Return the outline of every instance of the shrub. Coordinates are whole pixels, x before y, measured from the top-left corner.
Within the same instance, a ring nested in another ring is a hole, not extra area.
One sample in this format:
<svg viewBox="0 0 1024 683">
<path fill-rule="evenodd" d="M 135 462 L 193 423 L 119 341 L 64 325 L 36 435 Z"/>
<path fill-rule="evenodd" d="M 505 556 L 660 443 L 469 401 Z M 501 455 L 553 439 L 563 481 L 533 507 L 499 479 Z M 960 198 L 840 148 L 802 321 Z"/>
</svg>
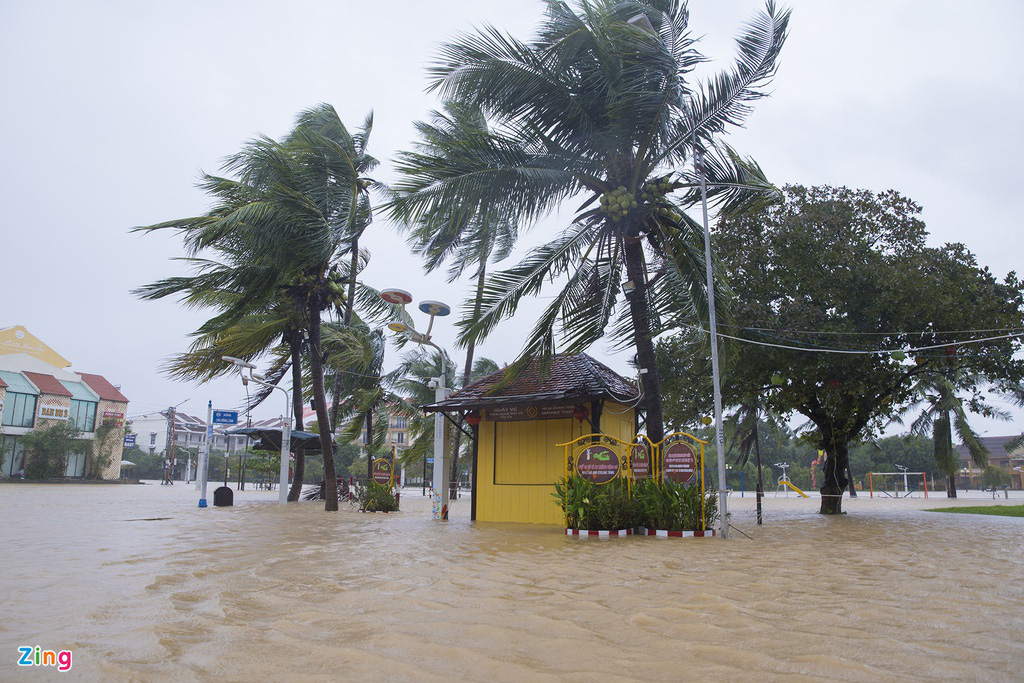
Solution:
<svg viewBox="0 0 1024 683">
<path fill-rule="evenodd" d="M 704 496 L 704 516 L 702 520 L 700 487 L 693 485 L 687 485 L 666 480 L 660 483 L 649 479 L 636 481 L 633 488 L 641 513 L 640 525 L 651 528 L 675 531 L 686 530 L 707 530 L 717 518 L 717 497 L 714 490 L 706 490 Z"/>
<path fill-rule="evenodd" d="M 365 511 L 390 512 L 399 510 L 397 498 L 392 488 L 378 483 L 371 479 L 366 486 L 360 490 L 359 494 L 360 510 Z"/>
<path fill-rule="evenodd" d="M 621 479 L 616 479 L 606 484 L 598 485 L 575 474 L 567 479 L 563 477 L 555 485 L 555 497 L 566 516 L 567 528 L 592 530 L 633 528 L 641 521 L 640 509 L 636 499 L 630 495 L 626 482 Z"/>
</svg>

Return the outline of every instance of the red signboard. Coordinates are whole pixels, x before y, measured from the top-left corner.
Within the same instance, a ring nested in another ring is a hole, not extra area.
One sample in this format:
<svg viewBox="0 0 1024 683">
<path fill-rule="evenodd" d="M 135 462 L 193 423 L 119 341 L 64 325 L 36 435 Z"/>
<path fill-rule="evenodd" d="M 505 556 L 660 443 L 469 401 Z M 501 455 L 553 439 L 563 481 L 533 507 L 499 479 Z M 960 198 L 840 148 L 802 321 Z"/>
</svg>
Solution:
<svg viewBox="0 0 1024 683">
<path fill-rule="evenodd" d="M 615 452 L 605 446 L 591 446 L 580 453 L 577 458 L 576 467 L 578 474 L 596 484 L 604 484 L 615 478 L 619 471 L 619 460 Z"/>
<path fill-rule="evenodd" d="M 392 480 L 392 465 L 390 461 L 385 459 L 375 459 L 373 462 L 372 477 L 375 482 L 382 485 L 389 485 Z"/>
<path fill-rule="evenodd" d="M 650 456 L 646 445 L 641 444 L 632 446 L 630 454 L 630 461 L 633 477 L 637 479 L 650 477 L 651 471 L 651 467 Z"/>
<path fill-rule="evenodd" d="M 696 471 L 696 457 L 692 447 L 684 443 L 677 442 L 669 446 L 663 455 L 664 473 L 665 478 L 677 482 L 684 483 L 692 479 Z"/>
<path fill-rule="evenodd" d="M 112 411 L 103 411 L 103 423 L 105 424 L 109 423 L 118 426 L 122 425 L 124 420 L 124 413 Z"/>
</svg>

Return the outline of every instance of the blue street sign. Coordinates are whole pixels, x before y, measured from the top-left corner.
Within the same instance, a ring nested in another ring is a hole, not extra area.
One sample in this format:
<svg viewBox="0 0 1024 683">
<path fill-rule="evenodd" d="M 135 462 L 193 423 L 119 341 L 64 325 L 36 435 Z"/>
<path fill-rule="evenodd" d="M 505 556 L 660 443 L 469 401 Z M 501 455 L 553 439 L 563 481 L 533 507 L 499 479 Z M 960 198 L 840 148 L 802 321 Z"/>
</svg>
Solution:
<svg viewBox="0 0 1024 683">
<path fill-rule="evenodd" d="M 238 411 L 220 410 L 213 410 L 212 419 L 212 424 L 217 424 L 234 425 L 238 423 Z"/>
<path fill-rule="evenodd" d="M 133 448 L 136 444 L 136 434 L 127 434 L 124 438 L 123 446 L 126 448 Z"/>
<path fill-rule="evenodd" d="M 433 464 L 434 462 L 434 458 L 432 457 L 430 457 L 426 459 L 427 464 Z"/>
</svg>

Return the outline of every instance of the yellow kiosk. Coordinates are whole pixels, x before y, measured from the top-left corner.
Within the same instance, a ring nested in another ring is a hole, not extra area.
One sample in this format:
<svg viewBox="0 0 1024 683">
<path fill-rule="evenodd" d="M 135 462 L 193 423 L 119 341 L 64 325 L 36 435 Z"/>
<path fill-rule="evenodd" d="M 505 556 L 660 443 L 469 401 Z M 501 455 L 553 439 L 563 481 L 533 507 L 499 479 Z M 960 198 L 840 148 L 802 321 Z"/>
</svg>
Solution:
<svg viewBox="0 0 1024 683">
<path fill-rule="evenodd" d="M 562 525 L 565 517 L 553 498 L 554 483 L 565 474 L 565 456 L 562 444 L 589 434 L 604 434 L 629 442 L 637 432 L 636 406 L 640 398 L 636 385 L 586 354 L 555 356 L 545 374 L 536 363 L 507 385 L 497 388 L 504 377 L 504 370 L 493 373 L 452 394 L 447 400 L 424 406 L 424 412 L 442 412 L 448 417 L 463 415 L 472 433 L 473 472 L 471 519 L 481 521 L 522 522 Z"/>
</svg>

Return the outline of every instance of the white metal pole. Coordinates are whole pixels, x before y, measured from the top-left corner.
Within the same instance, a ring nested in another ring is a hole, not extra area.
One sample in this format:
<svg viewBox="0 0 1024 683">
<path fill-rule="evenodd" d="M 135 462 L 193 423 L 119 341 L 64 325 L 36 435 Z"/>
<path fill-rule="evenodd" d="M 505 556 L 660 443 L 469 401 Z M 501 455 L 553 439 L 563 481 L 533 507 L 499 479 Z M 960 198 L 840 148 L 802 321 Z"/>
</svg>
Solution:
<svg viewBox="0 0 1024 683">
<path fill-rule="evenodd" d="M 710 337 L 713 380 L 715 425 L 719 491 L 719 519 L 721 536 L 728 539 L 728 495 L 726 490 L 724 437 L 722 419 L 722 399 L 720 381 L 714 287 L 707 203 L 707 195 L 705 177 L 703 172 L 702 155 L 696 139 L 696 132 L 694 128 L 693 134 L 695 165 L 699 178 L 701 190 L 705 251 L 706 276 L 709 306 Z"/>
<path fill-rule="evenodd" d="M 438 411 L 435 415 L 434 432 L 434 467 L 432 481 L 432 510 L 434 519 L 444 521 L 448 520 L 448 497 L 449 475 L 445 460 L 444 435 L 444 418 Z M 439 349 L 441 373 L 435 388 L 435 401 L 439 402 L 447 399 L 445 386 L 446 364 L 444 352 Z"/>
<path fill-rule="evenodd" d="M 287 503 L 289 463 L 291 432 L 291 425 L 290 404 L 286 408 L 285 418 L 283 418 L 282 433 L 280 480 L 279 503 Z M 289 397 L 286 390 L 281 389 L 285 392 L 286 403 L 290 403 Z M 331 457 L 331 454 L 324 454 L 324 457 Z"/>
<path fill-rule="evenodd" d="M 201 450 L 199 468 L 201 493 L 199 503 L 200 508 L 207 508 L 207 485 L 209 454 L 213 428 L 212 421 L 212 399 L 208 403 L 208 411 L 206 437 L 205 442 Z"/>
</svg>

